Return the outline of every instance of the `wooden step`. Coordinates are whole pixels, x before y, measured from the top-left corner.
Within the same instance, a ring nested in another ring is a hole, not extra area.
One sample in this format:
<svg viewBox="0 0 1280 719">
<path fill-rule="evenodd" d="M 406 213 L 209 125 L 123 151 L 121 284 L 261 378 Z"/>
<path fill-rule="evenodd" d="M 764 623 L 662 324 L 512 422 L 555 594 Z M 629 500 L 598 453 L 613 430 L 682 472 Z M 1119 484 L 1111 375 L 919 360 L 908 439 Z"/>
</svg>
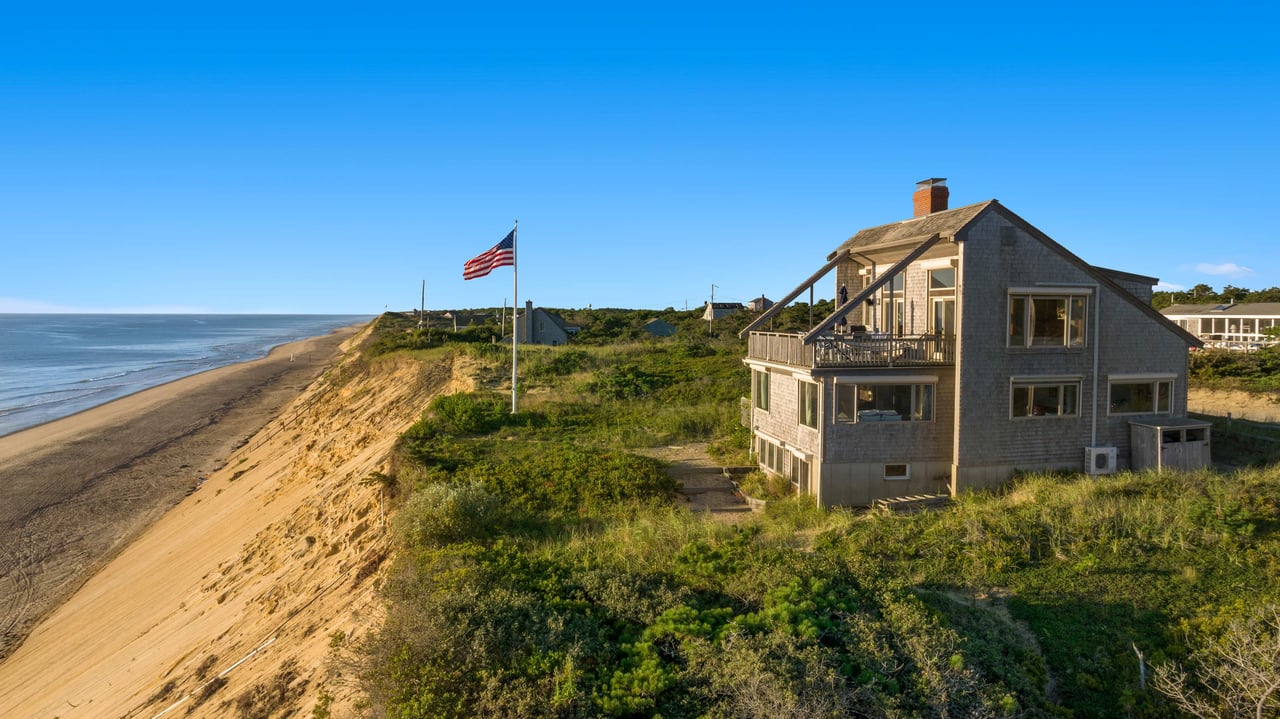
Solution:
<svg viewBox="0 0 1280 719">
<path fill-rule="evenodd" d="M 949 494 L 935 494 L 931 495 L 912 495 L 874 500 L 872 507 L 898 513 L 919 511 L 942 508 L 949 503 L 951 498 Z"/>
</svg>

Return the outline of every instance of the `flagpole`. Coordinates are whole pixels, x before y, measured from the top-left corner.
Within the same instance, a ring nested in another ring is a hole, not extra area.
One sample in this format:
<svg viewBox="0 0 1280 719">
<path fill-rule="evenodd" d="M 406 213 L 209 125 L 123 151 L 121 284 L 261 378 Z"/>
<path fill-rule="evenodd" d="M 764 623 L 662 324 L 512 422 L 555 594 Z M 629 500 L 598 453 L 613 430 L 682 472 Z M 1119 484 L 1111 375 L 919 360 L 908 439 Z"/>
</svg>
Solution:
<svg viewBox="0 0 1280 719">
<path fill-rule="evenodd" d="M 518 260 L 517 256 L 518 234 L 518 220 L 516 220 L 513 227 L 512 236 L 513 296 L 513 321 L 512 344 L 512 397 L 511 414 L 515 415 L 517 411 L 517 368 L 518 318 Z M 526 317 L 526 323 L 530 319 Z"/>
</svg>

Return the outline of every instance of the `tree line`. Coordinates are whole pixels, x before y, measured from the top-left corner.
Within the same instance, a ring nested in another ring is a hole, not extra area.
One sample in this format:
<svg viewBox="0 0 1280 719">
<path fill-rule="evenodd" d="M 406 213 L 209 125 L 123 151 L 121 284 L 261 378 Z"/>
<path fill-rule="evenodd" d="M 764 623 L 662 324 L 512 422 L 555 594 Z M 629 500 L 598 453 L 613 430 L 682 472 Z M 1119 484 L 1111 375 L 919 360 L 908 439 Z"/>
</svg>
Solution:
<svg viewBox="0 0 1280 719">
<path fill-rule="evenodd" d="M 1158 310 L 1176 304 L 1218 304 L 1280 302 L 1280 287 L 1274 286 L 1266 289 L 1256 290 L 1230 285 L 1225 285 L 1220 292 L 1213 289 L 1210 285 L 1201 283 L 1187 290 L 1171 291 L 1157 291 L 1152 294 L 1152 306 Z"/>
</svg>

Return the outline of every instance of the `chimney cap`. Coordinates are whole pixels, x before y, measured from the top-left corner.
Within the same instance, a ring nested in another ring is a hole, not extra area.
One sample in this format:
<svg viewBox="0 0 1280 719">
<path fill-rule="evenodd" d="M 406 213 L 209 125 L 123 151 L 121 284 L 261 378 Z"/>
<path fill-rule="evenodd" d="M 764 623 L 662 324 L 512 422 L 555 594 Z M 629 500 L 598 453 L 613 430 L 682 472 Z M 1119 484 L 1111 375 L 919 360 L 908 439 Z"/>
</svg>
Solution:
<svg viewBox="0 0 1280 719">
<path fill-rule="evenodd" d="M 934 186 L 946 186 L 946 178 L 929 178 L 917 182 L 917 189 L 923 189 Z"/>
</svg>

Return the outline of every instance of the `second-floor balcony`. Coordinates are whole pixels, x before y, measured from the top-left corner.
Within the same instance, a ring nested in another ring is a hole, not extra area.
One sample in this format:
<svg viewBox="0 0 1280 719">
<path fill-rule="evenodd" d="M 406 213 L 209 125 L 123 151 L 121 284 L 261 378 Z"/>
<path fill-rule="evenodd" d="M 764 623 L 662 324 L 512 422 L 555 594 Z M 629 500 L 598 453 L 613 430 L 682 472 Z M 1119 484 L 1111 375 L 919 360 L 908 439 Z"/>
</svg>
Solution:
<svg viewBox="0 0 1280 719">
<path fill-rule="evenodd" d="M 894 367 L 953 365 L 955 361 L 955 337 L 934 335 L 908 336 L 891 336 L 868 333 L 821 335 L 808 345 L 803 343 L 803 334 L 750 332 L 748 342 L 748 358 L 810 368 Z"/>
</svg>

